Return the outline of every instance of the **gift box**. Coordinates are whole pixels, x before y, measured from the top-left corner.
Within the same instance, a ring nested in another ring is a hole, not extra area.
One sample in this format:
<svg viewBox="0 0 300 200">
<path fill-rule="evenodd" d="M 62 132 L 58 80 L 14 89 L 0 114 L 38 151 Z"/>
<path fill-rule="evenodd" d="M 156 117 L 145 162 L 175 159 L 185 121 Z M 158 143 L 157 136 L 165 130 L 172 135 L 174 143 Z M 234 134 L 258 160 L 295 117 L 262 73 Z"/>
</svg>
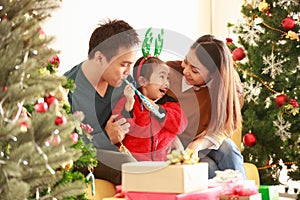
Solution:
<svg viewBox="0 0 300 200">
<path fill-rule="evenodd" d="M 220 200 L 262 200 L 262 196 L 261 193 L 256 193 L 258 194 L 254 194 L 249 196 L 245 196 L 231 195 L 222 195 L 220 196 Z"/>
<path fill-rule="evenodd" d="M 297 200 L 298 199 L 298 195 L 296 194 L 281 193 L 279 191 L 279 197 L 280 197 L 291 200 Z"/>
<path fill-rule="evenodd" d="M 259 186 L 259 193 L 263 194 L 262 195 L 262 199 L 265 200 L 279 200 L 279 187 L 276 185 L 263 185 Z"/>
<path fill-rule="evenodd" d="M 186 193 L 182 194 L 168 193 L 160 193 L 140 192 L 126 192 L 125 196 L 125 200 L 161 200 L 159 199 L 166 200 L 200 200 L 198 199 L 205 200 L 219 200 L 220 195 L 222 190 L 221 187 L 213 187 L 215 188 L 210 188 L 197 192 Z"/>
<path fill-rule="evenodd" d="M 254 180 L 239 180 L 237 181 L 229 181 L 222 184 L 222 194 L 220 198 L 222 200 L 260 200 L 262 199 L 262 195 L 258 192 L 258 186 L 256 185 Z"/>
<path fill-rule="evenodd" d="M 208 163 L 184 164 L 170 165 L 166 162 L 156 161 L 158 162 L 145 161 L 140 162 L 126 163 L 122 165 L 122 185 L 123 191 L 132 192 L 147 192 L 170 193 L 185 193 L 204 190 L 208 188 Z"/>
</svg>

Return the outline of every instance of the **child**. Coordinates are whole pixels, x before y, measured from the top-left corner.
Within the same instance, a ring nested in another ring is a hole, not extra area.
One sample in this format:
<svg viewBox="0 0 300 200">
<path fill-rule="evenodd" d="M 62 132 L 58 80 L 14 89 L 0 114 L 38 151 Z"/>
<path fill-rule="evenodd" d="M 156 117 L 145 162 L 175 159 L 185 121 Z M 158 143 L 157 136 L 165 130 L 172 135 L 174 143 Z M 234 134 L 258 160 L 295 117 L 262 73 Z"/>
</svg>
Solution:
<svg viewBox="0 0 300 200">
<path fill-rule="evenodd" d="M 133 70 L 133 77 L 136 83 L 137 88 L 162 115 L 157 117 L 144 102 L 140 98 L 134 91 L 133 85 L 127 85 L 124 90 L 124 96 L 116 105 L 114 114 L 119 114 L 126 118 L 130 125 L 129 131 L 123 140 L 122 143 L 138 161 L 144 161 L 148 160 L 157 161 L 163 161 L 167 159 L 167 154 L 171 144 L 175 139 L 177 134 L 181 134 L 187 125 L 187 118 L 181 109 L 178 101 L 166 94 L 169 89 L 169 67 L 157 57 L 141 57 L 135 64 Z"/>
</svg>

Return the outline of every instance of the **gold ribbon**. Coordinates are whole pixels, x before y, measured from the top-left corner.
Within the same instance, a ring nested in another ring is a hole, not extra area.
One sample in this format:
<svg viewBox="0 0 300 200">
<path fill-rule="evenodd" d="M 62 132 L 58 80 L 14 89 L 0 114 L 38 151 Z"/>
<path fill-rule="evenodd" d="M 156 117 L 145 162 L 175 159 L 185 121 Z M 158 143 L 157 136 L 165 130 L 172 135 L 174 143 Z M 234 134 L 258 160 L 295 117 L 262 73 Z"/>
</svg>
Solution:
<svg viewBox="0 0 300 200">
<path fill-rule="evenodd" d="M 186 151 L 174 150 L 169 154 L 167 155 L 168 161 L 166 161 L 170 164 L 194 164 L 199 163 L 200 159 L 201 158 L 197 157 L 194 153 L 194 150 L 186 148 L 188 149 L 184 150 Z"/>
<path fill-rule="evenodd" d="M 119 151 L 123 153 L 127 153 L 126 154 L 132 155 L 130 152 L 122 142 L 122 140 L 119 134 L 118 137 L 120 144 Z"/>
</svg>

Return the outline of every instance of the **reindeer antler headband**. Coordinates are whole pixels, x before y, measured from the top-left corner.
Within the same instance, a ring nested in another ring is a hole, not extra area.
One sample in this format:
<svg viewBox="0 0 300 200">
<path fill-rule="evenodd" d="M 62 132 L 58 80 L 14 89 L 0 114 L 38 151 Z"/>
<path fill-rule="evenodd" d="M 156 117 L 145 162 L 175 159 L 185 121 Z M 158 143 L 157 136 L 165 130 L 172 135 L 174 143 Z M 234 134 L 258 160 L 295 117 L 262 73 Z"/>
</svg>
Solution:
<svg viewBox="0 0 300 200">
<path fill-rule="evenodd" d="M 163 47 L 163 39 L 164 31 L 162 28 L 161 31 L 155 40 L 155 44 L 154 55 L 152 56 L 150 52 L 151 46 L 153 39 L 153 37 L 152 28 L 148 28 L 150 29 L 147 29 L 144 40 L 142 46 L 143 59 L 140 62 L 138 66 L 137 73 L 137 77 L 141 77 L 140 76 L 141 69 L 143 64 L 147 58 L 152 57 L 157 57 L 161 54 Z"/>
</svg>

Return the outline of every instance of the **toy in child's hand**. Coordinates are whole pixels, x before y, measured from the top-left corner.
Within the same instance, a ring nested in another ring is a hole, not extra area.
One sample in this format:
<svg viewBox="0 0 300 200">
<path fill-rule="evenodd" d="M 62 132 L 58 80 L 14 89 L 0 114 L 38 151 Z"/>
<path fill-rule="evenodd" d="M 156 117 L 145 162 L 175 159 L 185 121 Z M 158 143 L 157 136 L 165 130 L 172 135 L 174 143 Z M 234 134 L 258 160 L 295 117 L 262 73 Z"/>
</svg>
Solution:
<svg viewBox="0 0 300 200">
<path fill-rule="evenodd" d="M 133 88 L 135 92 L 143 102 L 149 109 L 152 112 L 159 118 L 161 119 L 161 118 L 165 117 L 165 113 L 160 113 L 152 104 L 146 97 L 131 84 L 130 83 L 128 80 L 124 79 L 124 82 L 129 85 Z"/>
</svg>

